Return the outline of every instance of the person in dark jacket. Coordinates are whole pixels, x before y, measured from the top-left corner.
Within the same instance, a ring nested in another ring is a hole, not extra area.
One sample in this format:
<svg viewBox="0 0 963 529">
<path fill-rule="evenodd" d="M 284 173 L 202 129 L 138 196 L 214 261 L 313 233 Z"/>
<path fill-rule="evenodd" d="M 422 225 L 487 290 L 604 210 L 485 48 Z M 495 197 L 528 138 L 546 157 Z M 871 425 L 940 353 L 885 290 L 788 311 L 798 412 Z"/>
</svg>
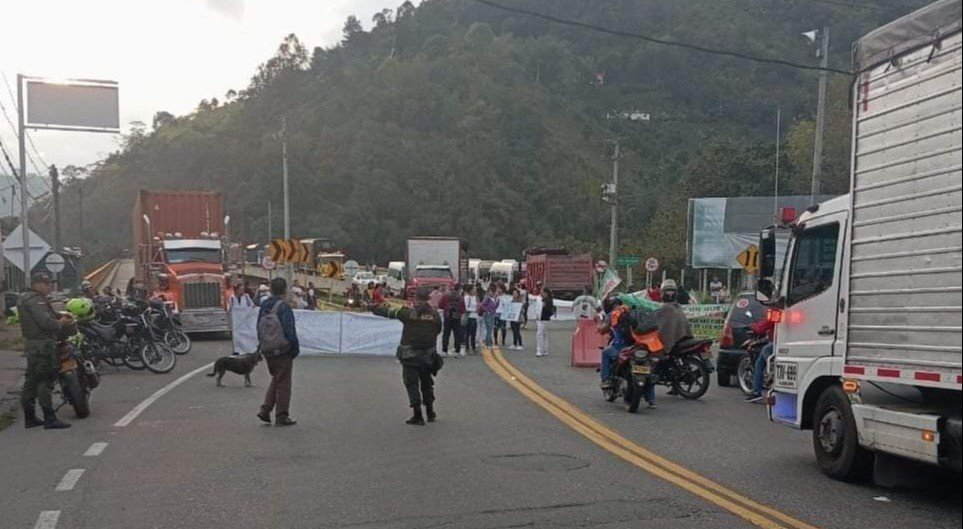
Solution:
<svg viewBox="0 0 963 529">
<path fill-rule="evenodd" d="M 272 378 L 266 393 L 265 398 L 257 417 L 265 423 L 271 423 L 271 412 L 276 410 L 274 425 L 279 426 L 291 426 L 297 422 L 289 417 L 289 408 L 291 397 L 293 360 L 300 352 L 293 311 L 284 299 L 287 291 L 286 281 L 282 278 L 275 278 L 270 282 L 271 296 L 261 303 L 258 318 L 258 322 L 279 303 L 281 304 L 277 309 L 277 315 L 285 336 L 289 343 L 288 352 L 275 355 L 265 355 L 265 360 L 270 374 Z"/>
<path fill-rule="evenodd" d="M 552 291 L 548 288 L 544 288 L 541 295 L 542 299 L 541 311 L 536 330 L 536 356 L 540 357 L 549 355 L 549 345 L 547 333 L 547 323 L 555 316 L 556 312 Z"/>
<path fill-rule="evenodd" d="M 464 356 L 461 351 L 463 340 L 462 320 L 466 312 L 466 306 L 462 294 L 462 289 L 461 285 L 456 285 L 446 296 L 441 299 L 438 307 L 442 314 L 444 319 L 443 326 L 442 349 L 442 356 L 447 358 L 448 354 L 450 341 L 453 334 L 454 344 L 454 357 Z"/>
<path fill-rule="evenodd" d="M 425 425 L 425 420 L 420 406 L 424 405 L 428 422 L 434 422 L 436 418 L 434 407 L 435 398 L 433 377 L 441 367 L 441 358 L 438 354 L 436 346 L 437 338 L 442 329 L 442 320 L 437 310 L 429 304 L 429 290 L 422 288 L 417 291 L 414 307 L 389 307 L 385 305 L 373 307 L 372 312 L 376 315 L 401 321 L 403 327 L 401 341 L 397 351 L 397 356 L 402 366 L 402 378 L 413 414 L 405 423 L 411 425 Z"/>
</svg>

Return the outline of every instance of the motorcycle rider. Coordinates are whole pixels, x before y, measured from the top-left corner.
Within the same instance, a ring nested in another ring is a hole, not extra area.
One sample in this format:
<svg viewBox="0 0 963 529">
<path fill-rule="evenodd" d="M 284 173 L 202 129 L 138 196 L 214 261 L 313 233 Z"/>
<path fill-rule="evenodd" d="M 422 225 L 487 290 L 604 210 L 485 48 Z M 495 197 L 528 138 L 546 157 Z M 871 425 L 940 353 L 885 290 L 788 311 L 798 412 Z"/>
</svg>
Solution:
<svg viewBox="0 0 963 529">
<path fill-rule="evenodd" d="M 678 343 L 684 339 L 692 337 L 692 330 L 688 319 L 677 301 L 678 287 L 673 279 L 667 278 L 660 286 L 663 304 L 656 312 L 656 319 L 658 323 L 660 337 L 666 352 L 671 352 Z M 676 395 L 675 389 L 670 389 L 668 395 Z"/>
<path fill-rule="evenodd" d="M 628 345 L 626 337 L 618 328 L 619 321 L 627 309 L 616 295 L 609 295 L 603 302 L 604 317 L 599 324 L 598 330 L 599 334 L 610 334 L 610 344 L 602 351 L 600 364 L 601 387 L 606 389 L 612 386 L 612 366 L 620 351 Z"/>
<path fill-rule="evenodd" d="M 42 425 L 46 429 L 62 429 L 70 427 L 69 423 L 60 420 L 56 417 L 52 402 L 52 391 L 59 372 L 59 363 L 56 343 L 58 336 L 71 319 L 68 315 L 58 315 L 53 309 L 47 297 L 54 290 L 49 276 L 44 273 L 34 273 L 31 277 L 31 287 L 20 295 L 17 304 L 19 311 L 22 334 L 25 341 L 25 354 L 28 360 L 24 383 L 22 388 L 21 401 L 24 413 L 24 422 L 26 429 Z M 35 401 L 39 401 L 44 417 L 42 422 L 36 416 Z"/>
<path fill-rule="evenodd" d="M 753 392 L 745 401 L 749 403 L 760 403 L 764 401 L 763 390 L 767 362 L 773 351 L 773 334 L 776 324 L 768 318 L 751 324 L 750 328 L 753 333 L 759 336 L 767 336 L 770 342 L 763 347 L 756 359 L 753 372 Z"/>
<path fill-rule="evenodd" d="M 437 338 L 442 330 L 442 320 L 437 310 L 429 304 L 429 291 L 423 287 L 416 292 L 414 307 L 390 307 L 386 304 L 372 307 L 372 314 L 401 321 L 403 328 L 397 357 L 401 364 L 403 381 L 413 413 L 412 417 L 406 420 L 406 424 L 421 426 L 426 425 L 421 407 L 424 403 L 428 423 L 436 420 L 434 408 L 434 377 L 443 364 L 437 350 Z"/>
</svg>

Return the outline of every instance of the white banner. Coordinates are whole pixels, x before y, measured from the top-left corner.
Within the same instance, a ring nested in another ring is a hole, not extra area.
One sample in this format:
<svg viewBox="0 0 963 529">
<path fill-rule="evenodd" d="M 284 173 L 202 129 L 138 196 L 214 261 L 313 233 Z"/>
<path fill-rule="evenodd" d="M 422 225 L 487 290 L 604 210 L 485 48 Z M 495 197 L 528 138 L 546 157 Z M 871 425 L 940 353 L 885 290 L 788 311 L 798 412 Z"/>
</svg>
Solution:
<svg viewBox="0 0 963 529">
<path fill-rule="evenodd" d="M 363 354 L 393 356 L 400 341 L 402 326 L 400 322 L 368 314 L 301 310 L 294 310 L 295 322 L 302 354 Z M 255 352 L 257 348 L 257 335 L 256 326 L 259 308 L 235 307 L 231 313 L 233 338 L 235 351 L 241 353 Z"/>
</svg>

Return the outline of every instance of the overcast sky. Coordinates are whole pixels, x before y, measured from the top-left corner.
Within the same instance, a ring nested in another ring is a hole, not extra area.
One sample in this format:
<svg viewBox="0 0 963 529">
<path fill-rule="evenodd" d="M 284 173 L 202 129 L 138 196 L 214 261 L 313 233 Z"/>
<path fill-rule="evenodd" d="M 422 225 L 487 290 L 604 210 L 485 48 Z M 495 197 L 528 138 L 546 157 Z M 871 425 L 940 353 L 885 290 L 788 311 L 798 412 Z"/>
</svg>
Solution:
<svg viewBox="0 0 963 529">
<path fill-rule="evenodd" d="M 404 0 L 3 0 L 2 16 L 5 22 L 0 33 L 0 68 L 14 93 L 13 101 L 0 76 L 0 101 L 15 125 L 16 121 L 15 85 L 17 73 L 42 77 L 104 79 L 119 81 L 121 122 L 142 121 L 149 125 L 156 110 L 165 110 L 178 115 L 191 112 L 202 98 L 223 97 L 227 89 L 244 89 L 258 64 L 271 57 L 285 35 L 295 32 L 308 48 L 334 45 L 340 38 L 341 26 L 348 15 L 355 14 L 368 29 L 372 13 L 386 7 L 395 8 Z M 32 131 L 32 137 L 43 159 L 50 165 L 86 164 L 102 158 L 117 147 L 117 136 L 77 132 Z M 0 113 L 0 135 L 11 156 L 16 156 L 16 134 Z"/>
</svg>

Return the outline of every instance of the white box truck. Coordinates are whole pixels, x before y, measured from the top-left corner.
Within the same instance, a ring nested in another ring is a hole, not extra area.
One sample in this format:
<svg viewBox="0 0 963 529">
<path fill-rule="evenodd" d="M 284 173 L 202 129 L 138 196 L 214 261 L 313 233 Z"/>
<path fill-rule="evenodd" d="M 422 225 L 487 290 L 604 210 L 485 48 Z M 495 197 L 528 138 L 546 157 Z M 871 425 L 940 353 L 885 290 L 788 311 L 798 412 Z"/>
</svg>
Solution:
<svg viewBox="0 0 963 529">
<path fill-rule="evenodd" d="M 444 286 L 450 288 L 468 278 L 468 261 L 466 247 L 460 239 L 445 237 L 414 237 L 407 240 L 406 255 L 408 278 L 406 286 L 406 293 L 408 298 L 413 298 L 416 290 L 421 287 Z"/>
<path fill-rule="evenodd" d="M 961 99 L 961 0 L 942 0 L 868 34 L 854 46 L 854 107 L 851 193 L 809 208 L 796 220 L 792 214 L 782 216 L 792 235 L 780 279 L 775 277 L 775 228 L 764 231 L 761 237 L 762 270 L 757 296 L 768 305 L 775 325 L 773 358 L 769 363 L 774 382 L 767 399 L 771 420 L 797 428 L 812 430 L 812 443 L 819 467 L 832 478 L 847 479 L 867 475 L 874 470 L 888 477 L 908 459 L 961 472 L 961 363 L 962 266 L 961 257 Z"/>
</svg>

